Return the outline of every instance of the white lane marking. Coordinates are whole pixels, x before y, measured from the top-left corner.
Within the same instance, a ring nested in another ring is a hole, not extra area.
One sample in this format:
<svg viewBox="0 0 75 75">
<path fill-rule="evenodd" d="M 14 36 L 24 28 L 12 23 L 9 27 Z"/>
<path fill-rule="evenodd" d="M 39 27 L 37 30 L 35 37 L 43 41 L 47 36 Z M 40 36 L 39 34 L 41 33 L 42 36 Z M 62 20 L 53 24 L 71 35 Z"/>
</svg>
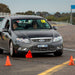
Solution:
<svg viewBox="0 0 75 75">
<path fill-rule="evenodd" d="M 63 48 L 63 50 L 70 51 L 75 51 L 75 49 L 73 49 Z"/>
</svg>

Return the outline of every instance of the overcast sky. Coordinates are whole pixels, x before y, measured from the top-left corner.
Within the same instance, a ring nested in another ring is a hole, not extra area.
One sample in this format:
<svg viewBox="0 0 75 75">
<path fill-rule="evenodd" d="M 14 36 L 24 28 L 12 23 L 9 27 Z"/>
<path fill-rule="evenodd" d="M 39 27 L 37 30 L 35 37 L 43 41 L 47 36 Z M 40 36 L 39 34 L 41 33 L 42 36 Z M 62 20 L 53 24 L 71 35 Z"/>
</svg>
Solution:
<svg viewBox="0 0 75 75">
<path fill-rule="evenodd" d="M 11 13 L 21 12 L 25 12 L 29 10 L 36 11 L 34 12 L 41 11 L 46 11 L 50 13 L 54 13 L 58 11 L 59 12 L 70 12 L 70 7 L 72 3 L 74 5 L 75 4 L 75 0 L 0 0 L 0 3 L 4 3 L 4 4 L 8 5 L 9 9 L 10 7 Z"/>
</svg>

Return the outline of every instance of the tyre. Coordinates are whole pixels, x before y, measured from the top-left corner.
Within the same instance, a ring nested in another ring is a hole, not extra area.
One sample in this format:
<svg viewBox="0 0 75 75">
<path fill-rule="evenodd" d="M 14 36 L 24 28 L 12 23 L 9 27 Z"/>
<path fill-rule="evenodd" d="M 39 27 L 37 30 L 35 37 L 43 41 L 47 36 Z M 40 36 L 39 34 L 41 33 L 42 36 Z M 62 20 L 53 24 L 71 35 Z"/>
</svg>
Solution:
<svg viewBox="0 0 75 75">
<path fill-rule="evenodd" d="M 11 41 L 9 46 L 10 54 L 11 57 L 15 56 L 14 48 L 13 47 L 13 43 Z"/>
<path fill-rule="evenodd" d="M 3 50 L 1 48 L 0 50 L 0 54 L 3 54 Z"/>
<path fill-rule="evenodd" d="M 61 56 L 63 54 L 63 50 L 59 50 L 61 51 L 57 51 L 53 54 L 56 56 Z"/>
</svg>

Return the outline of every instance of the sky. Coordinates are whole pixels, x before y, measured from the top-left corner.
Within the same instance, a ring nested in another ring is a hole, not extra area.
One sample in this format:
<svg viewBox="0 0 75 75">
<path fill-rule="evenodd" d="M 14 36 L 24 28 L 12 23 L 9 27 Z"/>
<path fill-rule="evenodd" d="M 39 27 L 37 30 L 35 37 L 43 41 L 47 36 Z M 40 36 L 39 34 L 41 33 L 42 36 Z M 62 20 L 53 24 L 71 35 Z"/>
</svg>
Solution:
<svg viewBox="0 0 75 75">
<path fill-rule="evenodd" d="M 61 13 L 64 12 L 70 12 L 71 10 L 71 5 L 75 5 L 75 0 L 0 0 L 0 3 L 4 3 L 4 4 L 8 5 L 9 9 L 10 7 L 11 13 L 21 12 L 25 12 L 29 10 L 36 11 L 34 12 L 42 11 L 40 12 L 45 11 L 46 11 L 50 13 L 61 12 Z"/>
</svg>

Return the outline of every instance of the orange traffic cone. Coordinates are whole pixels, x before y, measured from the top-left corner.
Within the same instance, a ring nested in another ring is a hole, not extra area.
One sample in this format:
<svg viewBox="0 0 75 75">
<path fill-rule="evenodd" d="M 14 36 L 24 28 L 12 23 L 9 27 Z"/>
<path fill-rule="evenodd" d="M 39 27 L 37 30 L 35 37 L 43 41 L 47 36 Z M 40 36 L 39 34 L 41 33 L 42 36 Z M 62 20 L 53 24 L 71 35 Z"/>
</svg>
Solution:
<svg viewBox="0 0 75 75">
<path fill-rule="evenodd" d="M 71 65 L 69 66 L 74 65 L 73 55 L 72 57 L 71 55 L 70 60 L 70 61 L 68 65 Z"/>
<path fill-rule="evenodd" d="M 10 61 L 9 56 L 7 56 L 5 66 L 11 66 L 12 65 Z"/>
<path fill-rule="evenodd" d="M 27 54 L 26 53 L 26 58 L 32 58 L 32 54 L 30 50 L 29 50 Z"/>
</svg>

